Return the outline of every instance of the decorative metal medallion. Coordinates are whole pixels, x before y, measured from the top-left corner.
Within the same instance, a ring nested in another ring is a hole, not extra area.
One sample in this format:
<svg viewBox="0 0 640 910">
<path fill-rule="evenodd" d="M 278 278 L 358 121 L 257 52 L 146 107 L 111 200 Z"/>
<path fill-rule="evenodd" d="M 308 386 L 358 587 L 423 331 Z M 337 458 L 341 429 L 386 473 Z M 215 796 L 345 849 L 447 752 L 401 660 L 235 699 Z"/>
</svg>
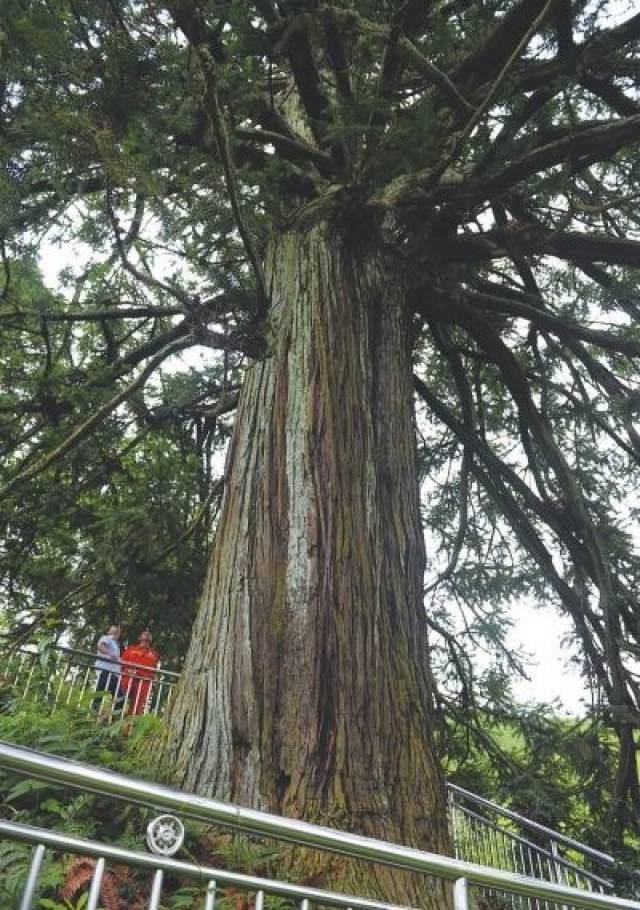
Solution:
<svg viewBox="0 0 640 910">
<path fill-rule="evenodd" d="M 147 828 L 147 843 L 151 851 L 157 855 L 168 856 L 174 855 L 183 844 L 185 832 L 183 824 L 177 817 L 170 815 L 161 815 L 150 822 Z"/>
</svg>

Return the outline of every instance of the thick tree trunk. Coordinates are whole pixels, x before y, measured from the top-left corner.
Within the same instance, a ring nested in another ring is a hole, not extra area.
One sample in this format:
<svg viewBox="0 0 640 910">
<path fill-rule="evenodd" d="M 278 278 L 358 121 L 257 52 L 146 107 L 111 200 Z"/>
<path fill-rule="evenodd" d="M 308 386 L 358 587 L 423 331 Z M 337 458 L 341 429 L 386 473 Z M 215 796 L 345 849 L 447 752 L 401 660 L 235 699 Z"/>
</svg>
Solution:
<svg viewBox="0 0 640 910">
<path fill-rule="evenodd" d="M 381 250 L 355 249 L 323 225 L 281 237 L 272 247 L 266 264 L 273 306 L 273 355 L 248 370 L 228 460 L 228 483 L 213 556 L 182 679 L 169 716 L 169 757 L 178 783 L 202 793 L 428 849 L 447 850 L 443 783 L 432 746 L 423 597 L 424 552 L 416 477 L 410 351 L 401 277 Z M 398 874 L 378 870 L 376 885 L 389 897 L 445 906 L 439 887 L 430 895 Z"/>
</svg>

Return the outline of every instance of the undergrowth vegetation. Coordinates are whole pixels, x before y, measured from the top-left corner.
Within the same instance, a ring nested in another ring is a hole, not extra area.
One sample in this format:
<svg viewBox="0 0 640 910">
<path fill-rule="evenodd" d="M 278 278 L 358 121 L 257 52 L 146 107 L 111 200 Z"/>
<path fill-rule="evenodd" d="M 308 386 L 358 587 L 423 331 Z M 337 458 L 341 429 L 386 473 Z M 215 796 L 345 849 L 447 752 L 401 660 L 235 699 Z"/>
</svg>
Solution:
<svg viewBox="0 0 640 910">
<path fill-rule="evenodd" d="M 153 761 L 154 741 L 163 723 L 158 718 L 147 716 L 136 717 L 131 725 L 125 720 L 101 725 L 90 705 L 94 693 L 88 692 L 78 708 L 48 703 L 48 693 L 56 689 L 46 685 L 46 674 L 42 668 L 30 681 L 28 696 L 14 689 L 0 689 L 0 740 L 33 748 L 138 777 L 161 777 L 161 771 Z M 0 818 L 136 850 L 145 850 L 146 827 L 160 812 L 36 779 L 29 779 L 0 769 Z M 180 856 L 185 860 L 207 866 L 258 874 L 268 873 L 281 851 L 272 845 L 230 835 L 209 826 L 187 822 L 187 835 Z M 87 857 L 57 854 L 49 850 L 39 878 L 38 910 L 84 910 L 96 861 Z M 100 910 L 145 910 L 148 904 L 152 876 L 147 872 L 108 863 L 101 890 Z M 5 910 L 17 909 L 31 860 L 32 846 L 0 840 L 0 907 Z M 164 881 L 162 910 L 194 910 L 204 905 L 206 884 L 167 876 Z M 218 892 L 216 905 L 219 910 L 248 910 L 249 904 L 245 893 L 226 888 Z M 266 901 L 268 910 L 281 910 L 285 903 L 271 897 Z"/>
</svg>

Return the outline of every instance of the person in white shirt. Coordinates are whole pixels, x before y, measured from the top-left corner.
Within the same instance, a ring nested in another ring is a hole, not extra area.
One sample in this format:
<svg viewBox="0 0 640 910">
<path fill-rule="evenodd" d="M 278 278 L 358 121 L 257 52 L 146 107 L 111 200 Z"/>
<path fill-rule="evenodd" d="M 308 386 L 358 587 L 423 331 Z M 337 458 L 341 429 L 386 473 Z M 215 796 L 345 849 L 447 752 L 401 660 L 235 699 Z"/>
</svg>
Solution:
<svg viewBox="0 0 640 910">
<path fill-rule="evenodd" d="M 97 673 L 96 691 L 112 693 L 114 701 L 114 709 L 121 707 L 124 699 L 120 692 L 120 681 L 121 667 L 119 639 L 121 634 L 121 626 L 112 624 L 100 638 L 97 645 L 97 657 L 94 663 L 94 667 Z M 99 708 L 102 702 L 102 697 L 97 697 L 92 704 L 95 709 Z"/>
</svg>

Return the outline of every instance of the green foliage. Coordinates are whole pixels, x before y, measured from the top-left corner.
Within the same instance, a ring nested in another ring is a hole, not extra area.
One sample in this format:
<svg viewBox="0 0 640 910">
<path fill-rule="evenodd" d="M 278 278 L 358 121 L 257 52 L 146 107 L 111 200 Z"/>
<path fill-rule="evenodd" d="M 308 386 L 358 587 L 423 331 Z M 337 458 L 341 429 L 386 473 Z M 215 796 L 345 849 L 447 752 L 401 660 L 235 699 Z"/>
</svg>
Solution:
<svg viewBox="0 0 640 910">
<path fill-rule="evenodd" d="M 91 693 L 86 694 L 85 702 L 74 708 L 46 705 L 47 676 L 33 677 L 28 696 L 18 692 L 0 705 L 0 740 L 26 746 L 140 778 L 157 776 L 159 769 L 148 759 L 163 725 L 158 718 L 146 716 L 136 717 L 132 726 L 118 721 L 107 726 L 96 723 L 96 714 L 90 709 Z M 62 786 L 0 770 L 0 816 L 19 822 L 137 850 L 143 850 L 146 825 L 157 812 Z M 283 849 L 257 839 L 223 834 L 202 824 L 187 821 L 186 860 L 260 876 L 275 866 Z M 79 877 L 73 872 L 75 859 L 47 851 L 39 882 L 39 906 L 44 910 L 83 910 L 87 897 L 88 874 L 80 878 L 82 891 L 66 901 L 59 897 L 60 886 Z M 0 845 L 0 906 L 14 906 L 23 889 L 31 858 L 31 846 L 2 841 Z M 170 876 L 166 880 L 162 904 L 163 910 L 189 910 L 203 906 L 205 886 Z M 116 889 L 138 901 L 149 888 L 149 873 L 132 871 L 121 875 L 112 870 Z M 242 903 L 242 893 L 231 889 L 218 889 L 218 904 L 228 910 L 238 910 Z M 267 897 L 267 910 L 283 910 L 290 904 L 277 898 Z"/>
<path fill-rule="evenodd" d="M 623 844 L 619 843 L 610 823 L 610 814 L 619 748 L 616 738 L 606 726 L 596 720 L 577 720 L 559 716 L 544 706 L 527 709 L 511 707 L 508 711 L 450 715 L 445 722 L 442 743 L 445 771 L 450 781 L 510 809 L 519 814 L 595 848 L 613 854 L 619 862 L 615 869 L 596 870 L 614 878 L 616 893 L 634 895 L 637 887 L 636 867 L 640 850 L 640 840 L 629 831 Z"/>
<path fill-rule="evenodd" d="M 7 618 L 13 624 L 26 615 L 53 629 L 66 621 L 70 606 L 75 612 L 74 632 L 78 643 L 92 640 L 114 617 L 121 617 L 133 638 L 141 626 L 152 624 L 165 659 L 183 654 L 205 567 L 215 503 L 206 504 L 211 486 L 211 461 L 217 430 L 194 435 L 179 415 L 196 398 L 205 399 L 209 385 L 216 382 L 216 368 L 196 374 L 193 369 L 162 376 L 146 396 L 135 399 L 133 413 L 122 412 L 107 420 L 62 469 L 41 477 L 4 504 L 2 519 L 6 531 L 0 550 L 0 592 Z M 0 357 L 0 385 L 7 390 L 0 397 L 0 443 L 5 453 L 3 468 L 8 474 L 21 467 L 24 439 L 37 439 L 37 450 L 56 445 L 67 435 L 62 419 L 70 413 L 78 423 L 113 395 L 113 389 L 97 379 L 106 367 L 93 354 L 93 332 L 86 333 L 70 347 L 66 329 L 39 321 L 37 306 L 52 312 L 64 304 L 46 289 L 32 260 L 12 263 L 10 292 L 0 304 L 0 313 L 20 309 L 33 331 L 20 336 L 24 345 L 3 347 Z M 77 344 L 86 344 L 85 359 L 94 379 L 78 385 L 82 368 L 77 361 Z M 51 353 L 51 363 L 42 371 L 34 365 Z"/>
<path fill-rule="evenodd" d="M 636 744 L 640 712 L 635 656 L 640 646 L 637 606 L 640 562 L 636 538 L 640 445 L 638 434 L 637 200 L 639 196 L 637 23 L 630 5 L 603 1 L 552 4 L 538 17 L 536 4 L 497 0 L 394 4 L 342 0 L 328 5 L 233 2 L 103 4 L 92 0 L 3 0 L 0 16 L 0 479 L 1 483 L 0 622 L 20 631 L 35 623 L 86 642 L 118 615 L 130 628 L 151 624 L 164 657 L 183 656 L 215 524 L 214 486 L 245 358 L 269 346 L 268 333 L 256 318 L 256 275 L 248 263 L 248 245 L 261 261 L 280 233 L 321 216 L 342 230 L 345 249 L 366 242 L 395 264 L 390 281 L 401 277 L 413 326 L 412 364 L 422 382 L 418 459 L 430 556 L 427 605 L 441 714 L 473 724 L 487 712 L 501 724 L 511 709 L 510 681 L 522 660 L 507 648 L 508 610 L 522 596 L 559 605 L 573 620 L 584 676 L 597 684 L 593 743 L 561 725 L 549 728 L 549 743 L 560 737 L 586 761 L 579 778 L 614 796 L 611 817 L 597 816 L 603 830 L 614 829 L 618 846 L 640 823 Z M 160 352 L 175 351 L 176 339 L 208 351 L 198 370 L 170 358 L 64 454 L 55 454 Z M 50 252 L 71 249 L 53 292 L 44 282 L 36 261 L 45 237 Z M 228 143 L 216 139 L 202 48 L 215 63 L 215 88 Z M 534 738 L 539 774 L 552 774 L 542 727 Z M 603 725 L 618 732 L 621 775 L 616 771 Z M 545 812 L 569 804 L 553 794 L 540 800 Z M 479 668 L 475 656 L 485 648 L 490 655 Z"/>
<path fill-rule="evenodd" d="M 148 742 L 157 731 L 159 722 L 153 718 L 138 718 L 131 738 L 123 736 L 122 724 L 98 725 L 88 702 L 74 709 L 59 706 L 51 712 L 44 703 L 35 680 L 30 696 L 18 696 L 0 710 L 0 740 L 36 748 L 69 758 L 140 776 L 148 772 Z M 2 770 L 0 774 L 0 813 L 16 821 L 83 837 L 93 837 L 125 846 L 141 848 L 140 832 L 144 831 L 144 812 L 115 802 L 42 781 L 24 778 Z M 0 850 L 0 901 L 3 906 L 12 906 L 23 888 L 31 857 L 31 849 L 26 846 L 3 843 Z M 64 880 L 69 861 L 48 850 L 40 879 L 40 893 L 50 901 L 41 907 L 61 907 L 68 910 L 67 903 L 54 901 L 57 890 Z M 73 910 L 81 910 L 82 902 L 68 904 Z"/>
</svg>

